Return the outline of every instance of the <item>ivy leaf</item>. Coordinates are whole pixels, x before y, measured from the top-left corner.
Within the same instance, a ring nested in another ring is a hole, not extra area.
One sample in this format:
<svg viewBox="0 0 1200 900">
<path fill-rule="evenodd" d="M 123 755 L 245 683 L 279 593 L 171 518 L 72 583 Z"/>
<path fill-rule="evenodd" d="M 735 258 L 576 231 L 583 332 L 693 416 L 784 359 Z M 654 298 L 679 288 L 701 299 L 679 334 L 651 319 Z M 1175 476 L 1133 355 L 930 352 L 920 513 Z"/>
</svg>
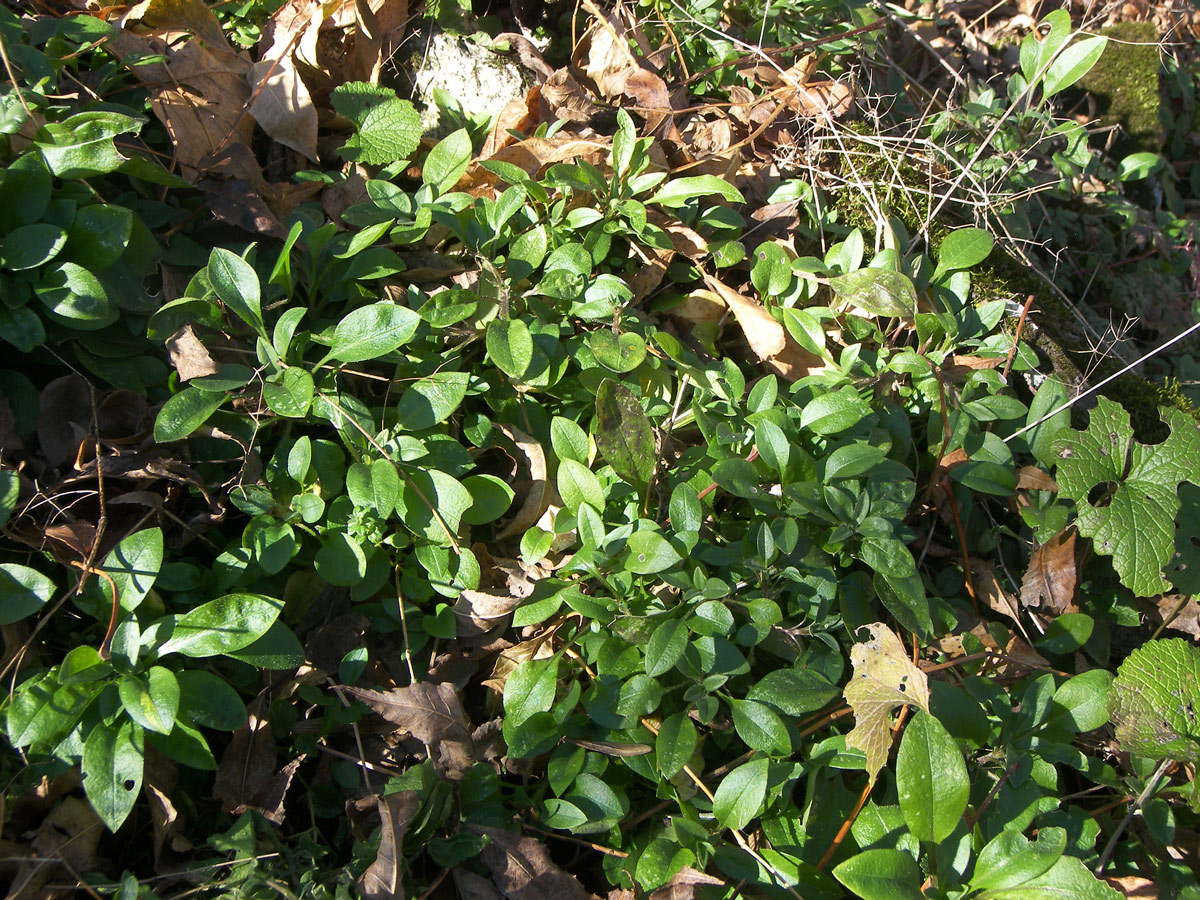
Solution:
<svg viewBox="0 0 1200 900">
<path fill-rule="evenodd" d="M 1196 479 L 1195 462 L 1200 456 L 1200 433 L 1194 421 L 1178 410 L 1165 411 L 1170 434 L 1163 443 L 1150 446 L 1135 441 L 1127 412 L 1118 404 L 1102 397 L 1091 414 L 1087 431 L 1068 431 L 1054 442 L 1053 451 L 1057 464 L 1056 478 L 1061 494 L 1077 502 L 1079 533 L 1092 538 L 1096 553 L 1110 557 L 1123 584 L 1141 596 L 1154 596 L 1170 589 L 1161 569 L 1172 559 L 1176 515 L 1181 505 L 1177 492 L 1180 481 Z"/>
<path fill-rule="evenodd" d="M 844 696 L 854 713 L 856 725 L 846 738 L 846 747 L 861 749 L 867 756 L 866 768 L 872 784 L 886 761 L 891 742 L 890 721 L 892 713 L 903 704 L 910 704 L 929 713 L 929 689 L 926 675 L 910 661 L 899 638 L 883 623 L 864 625 L 871 635 L 867 641 L 855 644 L 851 651 L 853 674 L 844 691 Z"/>
<path fill-rule="evenodd" d="M 1121 663 L 1109 694 L 1109 711 L 1116 728 L 1116 737 L 1123 750 L 1151 759 L 1169 758 L 1183 762 L 1200 762 L 1200 651 L 1184 639 L 1173 638 L 1150 642 L 1135 650 Z"/>
</svg>

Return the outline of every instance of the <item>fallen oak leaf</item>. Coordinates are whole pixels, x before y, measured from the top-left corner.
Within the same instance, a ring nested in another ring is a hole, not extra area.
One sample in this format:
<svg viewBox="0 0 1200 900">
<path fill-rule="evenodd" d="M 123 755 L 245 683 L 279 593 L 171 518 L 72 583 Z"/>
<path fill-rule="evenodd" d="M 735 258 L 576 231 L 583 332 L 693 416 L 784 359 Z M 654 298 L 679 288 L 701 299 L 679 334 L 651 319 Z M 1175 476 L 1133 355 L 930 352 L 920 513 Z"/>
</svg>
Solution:
<svg viewBox="0 0 1200 900">
<path fill-rule="evenodd" d="M 927 676 L 909 659 L 899 638 L 883 622 L 861 626 L 871 634 L 867 641 L 856 643 L 851 650 L 852 676 L 844 691 L 844 698 L 853 711 L 856 725 L 846 737 L 846 746 L 862 750 L 866 755 L 866 769 L 871 785 L 886 762 L 891 742 L 890 724 L 892 713 L 903 705 L 913 705 L 929 713 L 929 690 Z"/>
</svg>

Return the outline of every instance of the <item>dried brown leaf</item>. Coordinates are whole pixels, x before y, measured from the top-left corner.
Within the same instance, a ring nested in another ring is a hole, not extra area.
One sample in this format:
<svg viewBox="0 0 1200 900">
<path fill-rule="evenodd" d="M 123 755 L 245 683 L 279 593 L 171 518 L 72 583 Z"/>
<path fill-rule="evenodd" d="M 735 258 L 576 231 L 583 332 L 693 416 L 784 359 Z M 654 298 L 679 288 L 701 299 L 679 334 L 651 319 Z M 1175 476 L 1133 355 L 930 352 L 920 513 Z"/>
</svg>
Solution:
<svg viewBox="0 0 1200 900">
<path fill-rule="evenodd" d="M 1122 896 L 1131 900 L 1156 900 L 1159 896 L 1159 891 L 1155 882 L 1140 876 L 1127 875 L 1129 876 L 1108 876 L 1103 879 L 1108 885 L 1119 892 Z"/>
<path fill-rule="evenodd" d="M 46 385 L 39 394 L 39 407 L 36 431 L 42 455 L 51 466 L 56 468 L 76 457 L 80 445 L 91 433 L 92 404 L 91 395 L 87 382 L 77 375 L 71 374 L 55 379 Z"/>
<path fill-rule="evenodd" d="M 452 875 L 460 900 L 501 900 L 492 882 L 485 878 L 468 870 L 456 867 L 452 871 Z"/>
<path fill-rule="evenodd" d="M 474 825 L 467 825 L 470 831 L 490 838 L 491 842 L 481 851 L 481 859 L 491 872 L 493 880 L 503 895 L 510 900 L 588 900 L 595 897 L 585 890 L 575 877 L 563 871 L 551 859 L 545 846 L 537 840 L 499 828 Z"/>
<path fill-rule="evenodd" d="M 166 341 L 166 347 L 171 364 L 176 368 L 181 381 L 188 381 L 194 378 L 215 374 L 219 368 L 203 344 L 196 336 L 191 325 L 187 323 Z"/>
<path fill-rule="evenodd" d="M 522 598 L 511 594 L 502 594 L 485 591 L 467 589 L 461 593 L 453 608 L 459 620 L 458 632 L 459 636 L 470 636 L 491 630 L 501 623 L 521 602 Z"/>
<path fill-rule="evenodd" d="M 792 381 L 826 368 L 826 362 L 820 357 L 805 350 L 790 336 L 782 324 L 773 318 L 763 305 L 745 296 L 705 273 L 704 280 L 734 314 L 752 350 L 760 360 L 776 373 Z"/>
<path fill-rule="evenodd" d="M 367 900 L 391 900 L 404 897 L 402 875 L 402 858 L 401 848 L 407 828 L 420 803 L 416 791 L 402 791 L 384 796 L 376 795 L 375 799 L 381 822 L 380 840 L 376 858 L 359 879 L 358 886 L 361 896 Z"/>
<path fill-rule="evenodd" d="M 720 886 L 725 883 L 719 879 L 692 868 L 686 866 L 670 878 L 667 884 L 657 889 L 650 894 L 649 900 L 695 900 L 696 892 L 701 886 Z"/>
<path fill-rule="evenodd" d="M 246 725 L 234 733 L 226 750 L 218 764 L 213 791 L 213 795 L 222 805 L 227 813 L 250 805 L 255 797 L 266 794 L 275 775 L 276 757 L 275 741 L 267 721 L 251 715 Z"/>
<path fill-rule="evenodd" d="M 293 0 L 275 12 L 268 29 L 272 42 L 259 61 L 252 66 L 248 74 L 252 100 L 248 111 L 267 134 L 278 142 L 295 150 L 311 161 L 317 161 L 317 113 L 308 90 L 297 69 L 293 54 L 311 32 L 310 44 L 314 42 L 323 18 L 321 0 Z"/>
<path fill-rule="evenodd" d="M 529 473 L 529 488 L 519 510 L 512 520 L 495 535 L 498 540 L 503 540 L 518 534 L 522 534 L 539 520 L 554 499 L 554 492 L 548 479 L 548 469 L 544 450 L 540 443 L 516 428 L 497 422 L 495 427 L 510 438 L 524 457 Z"/>
<path fill-rule="evenodd" d="M 37 864 L 23 864 L 17 871 L 8 887 L 7 900 L 36 900 L 53 895 L 46 892 L 46 882 L 59 874 L 85 872 L 93 870 L 97 866 L 96 853 L 99 841 L 105 830 L 102 822 L 86 801 L 69 795 L 52 808 L 41 824 L 30 844 Z M 62 868 L 49 860 L 62 860 Z"/>
<path fill-rule="evenodd" d="M 1021 467 L 1018 471 L 1017 490 L 1040 490 L 1058 492 L 1058 485 L 1050 475 L 1036 466 L 1028 465 Z"/>
<path fill-rule="evenodd" d="M 437 771 L 446 778 L 457 780 L 474 762 L 474 749 L 469 723 L 463 711 L 456 689 L 450 684 L 433 684 L 423 682 L 380 692 L 351 687 L 341 688 L 345 693 L 362 701 L 384 718 L 425 745 Z"/>
<path fill-rule="evenodd" d="M 122 29 L 137 22 L 153 31 L 183 31 L 191 33 L 204 42 L 216 48 L 232 50 L 217 18 L 203 0 L 144 0 L 128 9 L 115 23 Z"/>
<path fill-rule="evenodd" d="M 1071 529 L 1059 532 L 1034 552 L 1021 586 L 1021 601 L 1025 606 L 1037 608 L 1051 617 L 1078 610 L 1074 601 L 1077 579 L 1075 556 L 1076 532 Z"/>
</svg>

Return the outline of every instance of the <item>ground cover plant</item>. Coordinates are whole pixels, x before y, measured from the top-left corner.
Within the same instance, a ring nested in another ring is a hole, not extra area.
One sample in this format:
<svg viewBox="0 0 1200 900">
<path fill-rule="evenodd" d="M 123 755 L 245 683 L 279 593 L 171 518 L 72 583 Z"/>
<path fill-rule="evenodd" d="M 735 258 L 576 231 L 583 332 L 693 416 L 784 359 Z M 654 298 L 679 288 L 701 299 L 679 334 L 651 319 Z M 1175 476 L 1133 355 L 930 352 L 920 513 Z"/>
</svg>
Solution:
<svg viewBox="0 0 1200 900">
<path fill-rule="evenodd" d="M 1152 147 L 1123 145 L 1088 104 L 1120 34 L 1075 9 L 989 15 L 841 4 L 454 7 L 148 0 L 130 8 L 2 11 L 0 266 L 0 625 L 5 639 L 3 865 L 11 896 L 230 897 L 988 898 L 1196 896 L 1200 525 L 1200 422 L 1190 402 L 1199 265 L 1192 133 L 1177 125 Z M 434 98 L 451 130 L 431 138 L 404 92 L 402 58 L 411 15 L 516 56 L 536 82 L 491 119 L 444 95 Z M 1140 12 L 1163 42 L 1158 101 L 1195 121 L 1197 63 L 1174 40 L 1195 22 L 1169 5 Z"/>
</svg>

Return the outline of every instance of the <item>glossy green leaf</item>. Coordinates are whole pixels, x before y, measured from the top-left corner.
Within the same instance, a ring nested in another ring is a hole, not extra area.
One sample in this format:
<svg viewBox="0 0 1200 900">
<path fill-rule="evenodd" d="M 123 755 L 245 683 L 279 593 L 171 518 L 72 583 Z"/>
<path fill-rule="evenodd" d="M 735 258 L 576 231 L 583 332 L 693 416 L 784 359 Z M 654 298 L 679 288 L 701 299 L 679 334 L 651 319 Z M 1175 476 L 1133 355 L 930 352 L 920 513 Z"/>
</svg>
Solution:
<svg viewBox="0 0 1200 900">
<path fill-rule="evenodd" d="M 47 311 L 74 329 L 89 331 L 109 326 L 117 318 L 117 308 L 105 287 L 95 275 L 83 267 L 71 262 L 62 262 L 44 272 L 41 282 L 35 286 L 35 293 Z"/>
<path fill-rule="evenodd" d="M 697 731 L 689 716 L 684 713 L 675 713 L 664 720 L 655 741 L 655 751 L 658 768 L 663 777 L 669 779 L 674 778 L 690 760 L 698 743 Z"/>
<path fill-rule="evenodd" d="M 740 830 L 761 812 L 766 793 L 770 763 L 765 759 L 760 758 L 744 763 L 725 775 L 715 791 L 713 803 L 713 812 L 722 827 Z"/>
<path fill-rule="evenodd" d="M 670 542 L 657 532 L 647 530 L 633 533 L 629 538 L 627 544 L 628 556 L 626 565 L 628 569 L 636 574 L 652 574 L 664 571 L 678 564 L 683 559 Z"/>
<path fill-rule="evenodd" d="M 895 317 L 911 319 L 917 312 L 917 294 L 912 281 L 907 275 L 890 268 L 865 268 L 831 278 L 829 284 L 840 299 L 871 315 L 885 317 Z"/>
<path fill-rule="evenodd" d="M 597 510 L 604 509 L 604 495 L 598 477 L 584 465 L 572 459 L 564 459 L 560 462 L 557 477 L 557 485 L 559 493 L 567 509 L 576 513 L 581 503 L 587 503 Z"/>
<path fill-rule="evenodd" d="M 846 430 L 856 424 L 869 413 L 868 407 L 855 391 L 845 388 L 819 394 L 802 409 L 800 419 L 800 427 L 809 429 L 820 435 L 832 435 Z"/>
<path fill-rule="evenodd" d="M 171 635 L 159 650 L 160 657 L 174 652 L 191 657 L 210 657 L 245 648 L 267 632 L 282 611 L 282 602 L 264 595 L 247 593 L 231 593 L 203 604 L 176 618 Z"/>
<path fill-rule="evenodd" d="M 258 276 L 253 267 L 240 256 L 222 248 L 215 248 L 210 255 L 207 271 L 209 283 L 221 301 L 245 323 L 260 334 L 264 334 L 261 306 L 261 289 Z"/>
<path fill-rule="evenodd" d="M 1039 828 L 1036 842 L 1030 842 L 1018 830 L 1004 830 L 985 845 L 978 855 L 970 884 L 974 890 L 1000 891 L 1020 886 L 1044 874 L 1056 863 L 1066 850 L 1068 833 L 1062 828 Z"/>
<path fill-rule="evenodd" d="M 964 759 L 956 744 L 941 722 L 928 713 L 918 710 L 906 726 L 896 760 L 896 777 L 900 808 L 909 831 L 920 841 L 939 842 L 947 838 L 960 822 L 969 798 L 970 784 Z"/>
<path fill-rule="evenodd" d="M 916 861 L 908 852 L 892 849 L 873 849 L 860 852 L 839 864 L 832 871 L 833 876 L 855 896 L 864 900 L 925 900 L 921 888 L 923 877 Z"/>
<path fill-rule="evenodd" d="M 174 673 L 161 666 L 153 666 L 144 677 L 136 674 L 123 675 L 118 682 L 119 695 L 122 705 L 132 720 L 146 730 L 166 734 L 174 727 L 180 701 L 180 688 Z"/>
<path fill-rule="evenodd" d="M 511 378 L 519 380 L 526 374 L 533 360 L 534 347 L 531 334 L 527 325 L 521 319 L 496 319 L 488 323 L 485 338 L 488 356 L 499 369 Z"/>
<path fill-rule="evenodd" d="M 0 625 L 12 624 L 33 614 L 43 607 L 53 596 L 55 589 L 53 581 L 35 569 L 15 563 L 2 563 L 0 567 Z"/>
<path fill-rule="evenodd" d="M 329 356 L 342 362 L 357 362 L 378 358 L 394 351 L 413 337 L 421 320 L 418 314 L 409 309 L 387 301 L 381 301 L 354 310 L 344 316 L 334 330 Z"/>
<path fill-rule="evenodd" d="M 263 383 L 263 399 L 274 412 L 287 418 L 303 418 L 309 413 L 315 393 L 315 387 L 312 375 L 306 370 L 298 366 L 292 366 L 282 371 L 276 378 Z"/>
<path fill-rule="evenodd" d="M 0 242 L 0 267 L 15 271 L 35 268 L 48 262 L 58 255 L 66 243 L 67 231 L 53 224 L 39 223 L 13 229 Z"/>
<path fill-rule="evenodd" d="M 94 272 L 107 269 L 119 260 L 129 246 L 133 236 L 134 220 L 133 212 L 123 206 L 112 204 L 93 204 L 84 207 L 79 211 L 70 229 L 66 252 L 72 260 Z"/>
<path fill-rule="evenodd" d="M 775 669 L 764 676 L 747 694 L 747 699 L 771 705 L 786 715 L 797 717 L 820 710 L 841 695 L 840 689 L 819 673 L 809 669 Z"/>
<path fill-rule="evenodd" d="M 460 129 L 441 139 L 429 153 L 422 167 L 422 179 L 425 184 L 434 186 L 440 195 L 452 189 L 465 172 L 470 163 L 472 155 L 472 141 L 466 129 Z"/>
<path fill-rule="evenodd" d="M 1107 45 L 1108 37 L 1096 36 L 1072 42 L 1057 56 L 1044 77 L 1042 85 L 1044 98 L 1048 98 L 1064 90 L 1074 84 L 1087 74 L 1099 60 Z"/>
<path fill-rule="evenodd" d="M 674 179 L 668 182 L 645 202 L 671 207 L 682 206 L 690 200 L 698 197 L 715 195 L 736 203 L 743 203 L 746 199 L 726 179 L 711 175 L 702 175 Z"/>
<path fill-rule="evenodd" d="M 180 697 L 178 716 L 196 725 L 223 731 L 235 731 L 247 723 L 247 710 L 238 692 L 222 678 L 210 672 L 197 669 L 185 669 L 177 673 Z"/>
<path fill-rule="evenodd" d="M 186 438 L 207 421 L 212 414 L 226 401 L 227 395 L 223 392 L 212 392 L 189 386 L 168 399 L 159 411 L 154 424 L 154 438 L 159 443 L 166 443 Z"/>
<path fill-rule="evenodd" d="M 755 701 L 731 699 L 730 703 L 735 730 L 749 748 L 771 755 L 788 755 L 791 751 L 791 742 L 782 720 L 769 706 Z"/>
<path fill-rule="evenodd" d="M 682 656 L 687 645 L 688 632 L 683 620 L 671 618 L 661 623 L 655 630 L 647 642 L 644 666 L 646 674 L 652 677 L 659 677 L 672 669 Z"/>
<path fill-rule="evenodd" d="M 144 735 L 142 727 L 130 721 L 120 721 L 112 725 L 101 724 L 92 729 L 84 745 L 81 766 L 84 790 L 94 810 L 110 831 L 116 831 L 128 817 L 140 793 L 143 778 L 144 760 Z"/>
<path fill-rule="evenodd" d="M 989 255 L 994 245 L 994 238 L 988 231 L 973 226 L 952 231 L 943 240 L 938 249 L 938 270 L 961 270 L 971 268 L 983 262 Z"/>
<path fill-rule="evenodd" d="M 466 395 L 470 376 L 467 372 L 441 371 L 411 383 L 401 397 L 397 406 L 397 425 L 409 431 L 421 431 L 443 422 L 458 409 Z"/>
<path fill-rule="evenodd" d="M 627 373 L 637 368 L 646 357 L 646 342 L 641 336 L 631 333 L 616 335 L 609 329 L 603 328 L 588 334 L 588 345 L 597 361 L 605 368 L 618 373 Z"/>
</svg>

